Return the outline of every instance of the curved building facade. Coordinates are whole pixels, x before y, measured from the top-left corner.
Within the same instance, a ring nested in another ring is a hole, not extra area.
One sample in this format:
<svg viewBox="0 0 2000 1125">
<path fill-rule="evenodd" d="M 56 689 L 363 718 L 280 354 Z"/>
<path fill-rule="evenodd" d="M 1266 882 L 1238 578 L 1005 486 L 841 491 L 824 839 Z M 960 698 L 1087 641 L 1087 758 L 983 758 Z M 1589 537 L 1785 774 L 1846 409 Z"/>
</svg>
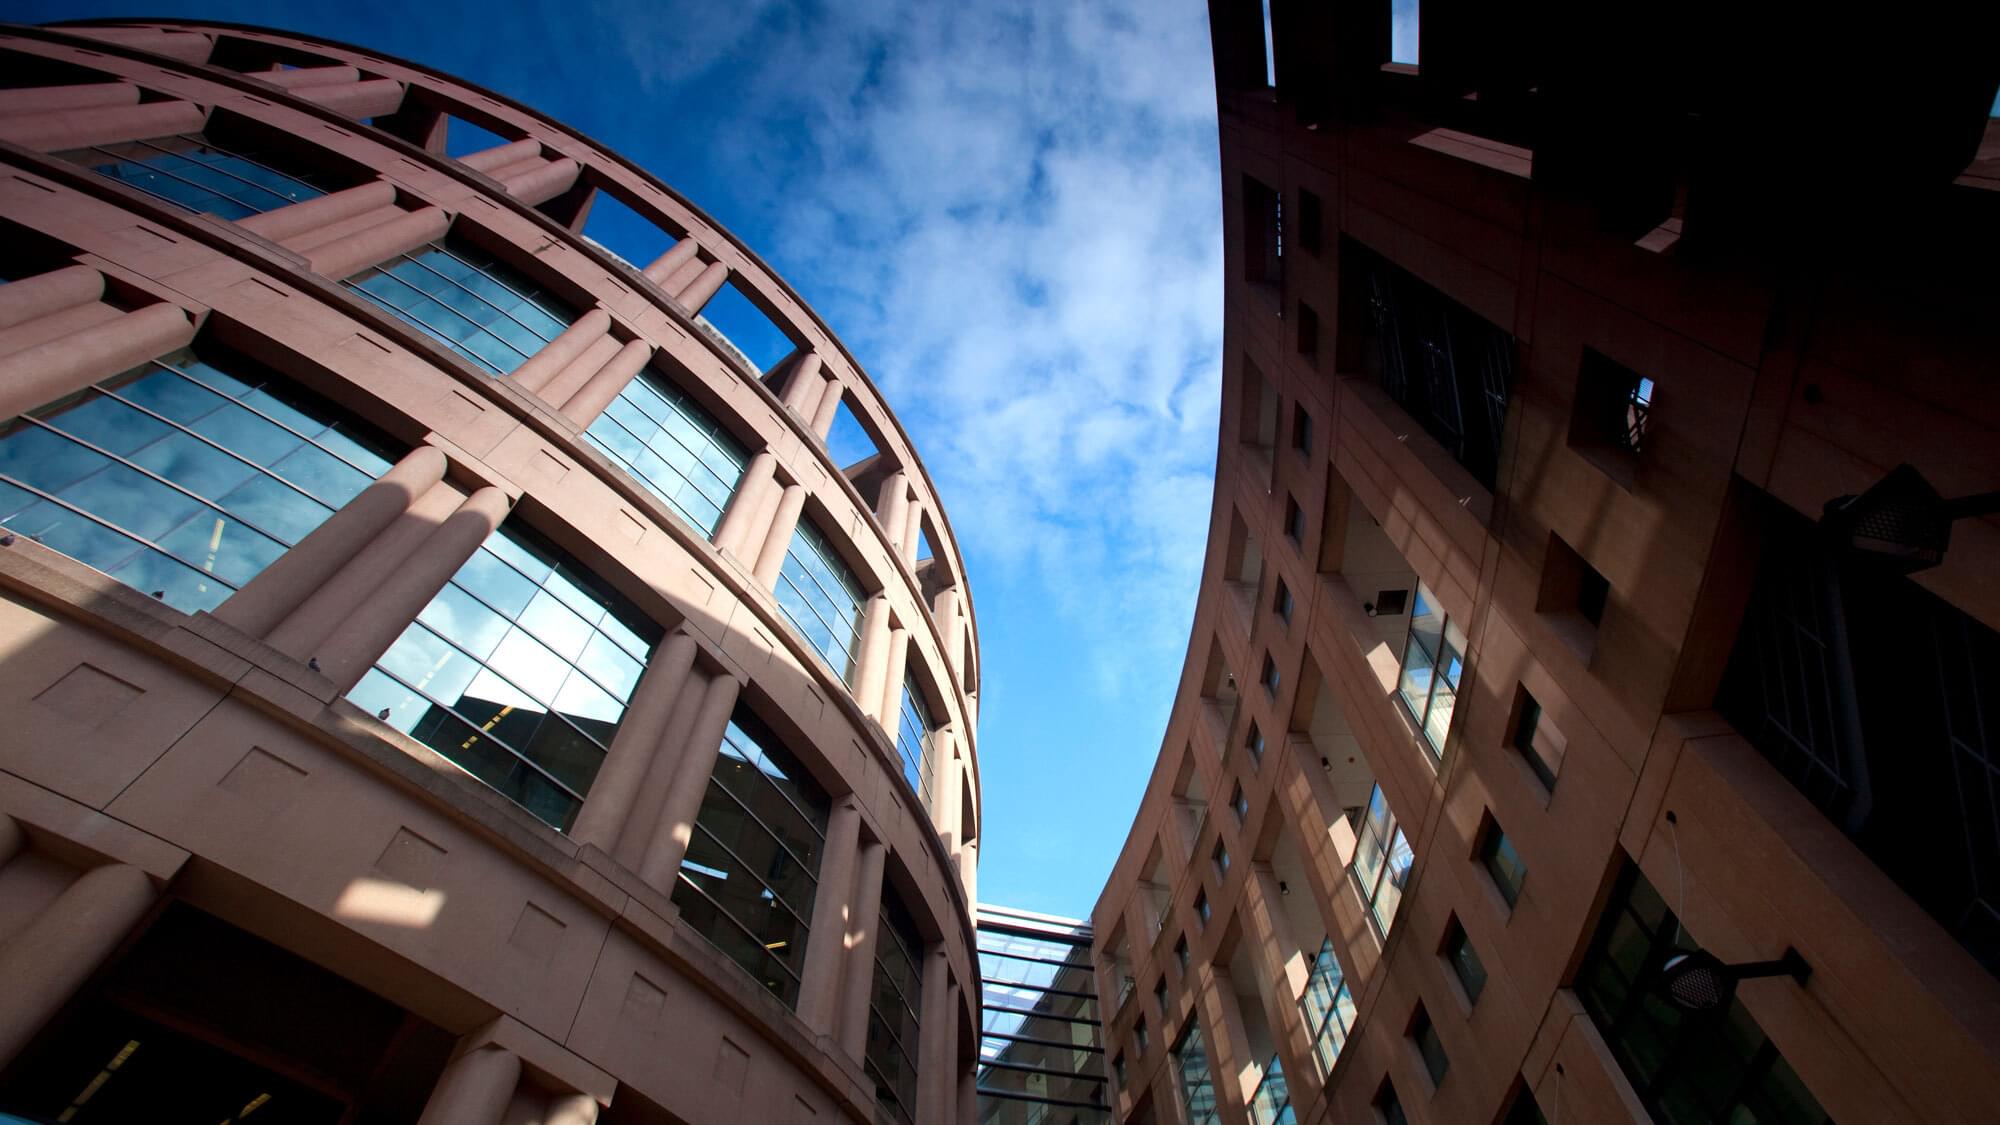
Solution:
<svg viewBox="0 0 2000 1125">
<path fill-rule="evenodd" d="M 962 562 L 932 482 L 887 404 L 824 323 L 747 248 L 659 180 L 581 135 L 490 90 L 342 44 L 235 25 L 0 26 L 0 524 L 0 1114 L 52 1121 L 468 1122 L 973 1121 L 981 999 L 972 912 L 979 841 L 978 645 Z M 834 425 L 858 427 L 877 451 L 845 466 L 827 448 Z"/>
<path fill-rule="evenodd" d="M 1091 920 L 1116 1120 L 1127 1123 L 1472 1125 L 1979 1122 L 2000 1099 L 2000 819 L 2000 628 L 1995 289 L 1987 263 L 2000 239 L 1995 61 L 1972 50 L 1914 51 L 1879 21 L 1781 23 L 1622 7 L 1552 16 L 1537 5 L 1413 3 L 1345 2 L 1210 0 L 1220 110 L 1226 266 L 1222 425 L 1205 569 L 1183 678 L 1138 817 Z M 1694 951 L 1766 972 L 1703 997 L 1668 987 Z M 1970 18 L 1925 44 L 1982 41 Z M 1834 175 L 1818 171 L 1835 149 L 1857 156 Z"/>
</svg>

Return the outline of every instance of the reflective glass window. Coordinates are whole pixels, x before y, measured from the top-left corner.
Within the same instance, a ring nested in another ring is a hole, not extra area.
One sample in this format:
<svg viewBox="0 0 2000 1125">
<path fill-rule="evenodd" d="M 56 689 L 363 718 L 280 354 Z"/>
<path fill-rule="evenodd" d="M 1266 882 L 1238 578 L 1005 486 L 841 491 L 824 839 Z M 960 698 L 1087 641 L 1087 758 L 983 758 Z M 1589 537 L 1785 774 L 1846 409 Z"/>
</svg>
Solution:
<svg viewBox="0 0 2000 1125">
<path fill-rule="evenodd" d="M 653 492 L 683 519 L 707 535 L 712 535 L 742 476 L 747 459 L 745 450 L 714 418 L 651 368 L 642 371 L 588 428 L 584 437 Z"/>
<path fill-rule="evenodd" d="M 1248 1110 L 1252 1125 L 1294 1125 L 1296 1118 L 1289 1101 L 1288 1083 L 1283 1072 L 1280 1056 L 1274 1054 L 1267 1060 L 1262 1077 L 1249 1103 Z"/>
<path fill-rule="evenodd" d="M 826 793 L 754 715 L 740 706 L 728 725 L 672 896 L 686 923 L 739 963 L 788 1006 L 796 1003 L 817 887 L 817 875 L 831 803 Z"/>
<path fill-rule="evenodd" d="M 664 631 L 642 611 L 520 520 L 511 518 L 489 537 L 349 694 L 356 704 L 433 749 L 561 831 L 568 829 L 603 760 L 640 673 Z"/>
<path fill-rule="evenodd" d="M 1510 908 L 1517 905 L 1526 875 L 1526 868 L 1512 842 L 1497 824 L 1489 821 L 1480 847 L 1480 860 Z"/>
<path fill-rule="evenodd" d="M 1399 697 L 1417 722 L 1433 755 L 1441 758 L 1455 708 L 1456 694 L 1463 670 L 1464 635 L 1457 625 L 1444 614 L 1431 591 L 1420 582 L 1411 614 L 1410 630 L 1404 651 L 1398 687 Z"/>
<path fill-rule="evenodd" d="M 854 575 L 823 534 L 809 519 L 801 518 L 794 533 L 774 593 L 790 623 L 850 685 L 865 594 Z"/>
<path fill-rule="evenodd" d="M 1220 1120 L 1216 1102 L 1216 1092 L 1203 1036 L 1198 1021 L 1192 1018 L 1172 1052 L 1187 1115 L 1190 1125 L 1213 1125 Z"/>
<path fill-rule="evenodd" d="M 1469 1001 L 1477 1003 L 1487 979 L 1487 974 L 1463 927 L 1453 918 L 1441 951 L 1463 989 Z"/>
<path fill-rule="evenodd" d="M 175 205 L 197 213 L 211 213 L 232 221 L 316 198 L 340 186 L 315 173 L 295 169 L 281 171 L 278 165 L 292 163 L 275 154 L 249 151 L 241 141 L 225 148 L 200 135 L 184 135 L 84 149 L 63 154 L 68 159 Z"/>
<path fill-rule="evenodd" d="M 1322 944 L 1312 964 L 1306 986 L 1299 999 L 1306 1026 L 1312 1034 L 1314 1055 L 1322 1077 L 1329 1073 L 1346 1041 L 1355 1017 L 1355 1003 L 1329 936 Z"/>
<path fill-rule="evenodd" d="M 868 1036 L 863 1067 L 875 1082 L 878 1111 L 886 1120 L 908 1124 L 915 1120 L 916 1107 L 922 944 L 914 925 L 890 886 L 883 887 L 870 1000 Z"/>
<path fill-rule="evenodd" d="M 1449 1070 L 1449 1060 L 1441 1040 L 1426 1010 L 1419 1004 L 1411 1025 L 1409 1035 L 1424 1062 L 1426 1071 L 1434 1087 L 1442 1084 Z"/>
<path fill-rule="evenodd" d="M 924 808 L 929 811 L 932 803 L 933 751 L 932 734 L 934 726 L 928 706 L 913 676 L 906 676 L 901 695 L 896 743 L 905 778 L 919 796 Z"/>
<path fill-rule="evenodd" d="M 1386 936 L 1391 927 L 1413 864 L 1413 852 L 1378 784 L 1372 790 L 1368 806 L 1359 828 L 1354 860 L 1350 869 L 1380 931 Z"/>
<path fill-rule="evenodd" d="M 0 424 L 0 528 L 43 543 L 186 612 L 212 609 L 389 468 L 399 453 L 386 438 L 345 410 L 236 355 L 185 348 Z"/>
<path fill-rule="evenodd" d="M 455 240 L 421 247 L 343 280 L 344 285 L 426 332 L 471 361 L 498 376 L 506 376 L 577 320 L 577 311 L 483 249 Z"/>
</svg>

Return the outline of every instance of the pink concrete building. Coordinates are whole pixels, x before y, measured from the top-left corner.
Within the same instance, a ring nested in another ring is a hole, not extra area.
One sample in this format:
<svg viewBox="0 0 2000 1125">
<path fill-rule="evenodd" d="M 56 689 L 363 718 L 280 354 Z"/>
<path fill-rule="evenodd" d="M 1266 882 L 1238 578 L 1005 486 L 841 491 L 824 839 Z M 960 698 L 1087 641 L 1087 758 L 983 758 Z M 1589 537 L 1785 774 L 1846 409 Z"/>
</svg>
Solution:
<svg viewBox="0 0 2000 1125">
<path fill-rule="evenodd" d="M 977 632 L 961 559 L 931 480 L 885 401 L 829 329 L 755 254 L 647 171 L 501 94 L 349 46 L 240 26 L 124 25 L 0 28 L 0 488 L 0 1114 L 66 1122 L 971 1122 L 980 1007 L 972 912 L 979 841 Z M 761 365 L 701 314 L 726 302 L 761 317 L 781 352 Z M 878 448 L 857 465 L 833 461 L 825 438 L 843 412 Z M 613 208 L 623 242 L 585 236 Z"/>
<path fill-rule="evenodd" d="M 1992 1122 L 2000 1110 L 2000 524 L 1995 251 L 2000 245 L 1991 31 L 1954 14 L 1903 43 L 1891 21 L 1826 10 L 1771 28 L 1740 7 L 1580 5 L 1555 22 L 1547 5 L 1496 3 L 1370 1 L 1210 0 L 1220 113 L 1227 278 L 1222 423 L 1208 553 L 1181 687 L 1132 832 L 1091 919 L 1116 1120 L 1134 1125 L 1494 1125 Z M 1776 972 L 1694 994 L 1701 954 Z"/>
</svg>

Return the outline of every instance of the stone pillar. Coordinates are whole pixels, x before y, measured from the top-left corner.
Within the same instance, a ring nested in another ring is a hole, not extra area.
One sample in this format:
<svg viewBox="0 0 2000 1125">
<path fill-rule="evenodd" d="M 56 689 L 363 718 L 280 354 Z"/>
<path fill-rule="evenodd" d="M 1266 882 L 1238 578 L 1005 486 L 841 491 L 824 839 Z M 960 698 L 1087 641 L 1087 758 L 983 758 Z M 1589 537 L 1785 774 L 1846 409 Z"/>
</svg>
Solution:
<svg viewBox="0 0 2000 1125">
<path fill-rule="evenodd" d="M 686 264 L 695 260 L 698 254 L 698 245 L 692 237 L 684 237 L 659 258 L 642 270 L 643 276 L 661 286 Z"/>
<path fill-rule="evenodd" d="M 823 857 L 817 875 L 818 892 L 813 906 L 800 995 L 795 1011 L 812 1031 L 831 1038 L 836 1032 L 840 986 L 849 969 L 843 962 L 851 904 L 850 895 L 858 869 L 860 812 L 856 798 L 851 795 L 837 800 L 830 815 Z"/>
<path fill-rule="evenodd" d="M 976 837 L 965 842 L 958 852 L 960 877 L 969 905 L 978 903 L 977 889 L 979 842 Z"/>
<path fill-rule="evenodd" d="M 878 593 L 870 597 L 864 608 L 859 637 L 852 658 L 854 667 L 850 682 L 853 696 L 864 713 L 880 718 L 881 707 L 890 661 L 890 651 L 893 629 L 886 595 Z"/>
<path fill-rule="evenodd" d="M 438 527 L 371 598 L 354 607 L 346 619 L 331 632 L 320 652 L 321 669 L 342 693 L 352 688 L 499 525 L 508 513 L 511 501 L 501 489 L 489 486 L 471 495 L 448 520 Z"/>
<path fill-rule="evenodd" d="M 826 382 L 814 411 L 811 422 L 811 429 L 823 442 L 829 434 L 844 395 L 842 387 L 837 378 L 829 378 Z"/>
<path fill-rule="evenodd" d="M 960 610 L 960 593 L 957 585 L 940 589 L 933 599 L 932 609 L 941 643 L 947 660 L 962 682 L 966 672 L 963 666 L 962 617 Z"/>
<path fill-rule="evenodd" d="M 801 354 L 793 366 L 781 399 L 782 404 L 802 418 L 810 418 L 810 414 L 817 402 L 825 381 L 822 375 L 822 361 L 816 352 L 806 351 Z"/>
<path fill-rule="evenodd" d="M 977 1125 L 978 1115 L 977 1071 L 975 1067 L 964 1069 L 958 1075 L 958 1086 L 956 1111 L 952 1119 L 957 1125 Z"/>
<path fill-rule="evenodd" d="M 104 293 L 105 279 L 99 271 L 88 266 L 74 265 L 39 274 L 0 286 L 0 329 L 10 328 L 64 310 L 100 301 Z"/>
<path fill-rule="evenodd" d="M 405 87 L 394 79 L 375 79 L 335 85 L 314 85 L 294 91 L 294 96 L 346 116 L 359 119 L 390 116 L 400 109 L 405 95 Z"/>
<path fill-rule="evenodd" d="M 237 220 L 238 226 L 270 241 L 282 242 L 340 221 L 351 219 L 394 204 L 397 189 L 386 180 L 377 180 L 354 187 Z"/>
<path fill-rule="evenodd" d="M 679 294 L 678 299 L 691 315 L 696 315 L 726 282 L 729 274 L 729 268 L 721 262 L 710 263 Z"/>
<path fill-rule="evenodd" d="M 511 377 L 518 387 L 531 392 L 537 392 L 588 348 L 609 333 L 611 321 L 608 311 L 599 307 L 588 310 L 566 329 L 516 368 Z"/>
<path fill-rule="evenodd" d="M 623 348 L 598 370 L 573 394 L 562 404 L 561 411 L 580 427 L 587 429 L 645 368 L 652 357 L 652 346 L 642 339 L 635 339 L 625 344 Z"/>
<path fill-rule="evenodd" d="M 851 899 L 854 905 L 848 925 L 838 1038 L 841 1048 L 857 1063 L 865 1056 L 869 1002 L 873 983 L 875 946 L 878 936 L 881 893 L 887 848 L 880 842 L 869 842 L 862 846 Z"/>
<path fill-rule="evenodd" d="M 544 163 L 521 174 L 511 176 L 504 182 L 509 195 L 530 206 L 536 206 L 560 195 L 575 184 L 580 175 L 581 167 L 573 158 L 561 157 Z"/>
<path fill-rule="evenodd" d="M 485 1045 L 464 1052 L 451 1060 L 438 1080 L 419 1120 L 419 1125 L 497 1125 L 513 1097 L 520 1078 L 521 1068 L 520 1058 L 500 1046 Z"/>
<path fill-rule="evenodd" d="M 900 534 L 899 542 L 895 541 L 905 564 L 914 568 L 917 562 L 923 531 L 923 504 L 921 500 L 911 499 L 908 504 Z"/>
<path fill-rule="evenodd" d="M 893 741 L 899 728 L 901 700 L 907 676 L 908 644 L 908 630 L 899 624 L 891 627 L 888 648 L 888 660 L 881 701 L 875 715 Z"/>
<path fill-rule="evenodd" d="M 657 755 L 672 752 L 662 743 L 671 718 L 690 681 L 699 642 L 684 628 L 676 630 L 657 647 L 630 700 L 611 744 L 569 835 L 579 843 L 592 844 L 613 855 L 649 769 Z"/>
<path fill-rule="evenodd" d="M 11 418 L 190 343 L 196 331 L 186 312 L 177 306 L 163 303 L 139 308 L 86 331 L 64 336 L 0 358 L 0 419 Z"/>
<path fill-rule="evenodd" d="M 110 864 L 84 871 L 52 902 L 0 947 L 0 1022 L 0 1066 L 15 1058 L 156 903 L 159 894 L 150 877 L 142 869 L 124 864 Z"/>
<path fill-rule="evenodd" d="M 188 101 L 166 100 L 133 104 L 50 110 L 46 112 L 0 117 L 0 139 L 33 151 L 51 152 L 201 132 L 208 116 L 202 107 Z"/>
<path fill-rule="evenodd" d="M 956 861 L 962 845 L 963 766 L 957 748 L 957 730 L 948 724 L 934 733 L 932 740 L 934 798 L 931 811 L 933 827 L 945 845 L 948 854 Z"/>
<path fill-rule="evenodd" d="M 327 581 L 359 551 L 364 549 L 423 495 L 442 481 L 448 463 L 443 451 L 429 445 L 418 447 L 220 604 L 212 615 L 252 636 L 264 637 Z"/>
<path fill-rule="evenodd" d="M 949 1099 L 954 1095 L 953 1066 L 956 1023 L 952 1004 L 954 988 L 950 975 L 948 955 L 941 943 L 926 948 L 920 968 L 921 980 L 919 1039 L 917 1057 L 918 1090 L 914 1118 L 919 1121 L 944 1121 L 947 1117 Z"/>
<path fill-rule="evenodd" d="M 904 472 L 899 469 L 888 474 L 880 485 L 876 507 L 877 520 L 891 546 L 891 551 L 900 551 L 904 526 L 909 514 L 909 492 L 907 478 Z"/>
<path fill-rule="evenodd" d="M 785 486 L 778 500 L 775 512 L 765 531 L 764 541 L 757 555 L 753 573 L 761 587 L 767 591 L 774 588 L 793 538 L 804 506 L 805 490 L 802 484 L 794 483 Z"/>
<path fill-rule="evenodd" d="M 458 164 L 489 175 L 497 171 L 528 160 L 540 158 L 542 153 L 541 142 L 531 139 L 523 139 L 459 157 Z"/>
<path fill-rule="evenodd" d="M 553 374 L 537 391 L 537 396 L 550 406 L 558 409 L 593 376 L 620 354 L 623 345 L 613 335 L 605 334 L 591 342 L 579 355 Z"/>
<path fill-rule="evenodd" d="M 331 65 L 285 69 L 273 69 L 256 72 L 248 75 L 289 91 L 313 86 L 346 84 L 361 81 L 361 72 L 358 67 L 345 65 Z"/>
<path fill-rule="evenodd" d="M 673 776 L 652 831 L 650 842 L 637 871 L 641 878 L 664 893 L 670 893 L 689 844 L 696 818 L 719 756 L 720 746 L 740 691 L 740 682 L 729 672 L 718 670 L 705 688 L 699 711 L 695 713 L 686 748 L 675 766 Z"/>
<path fill-rule="evenodd" d="M 450 225 L 450 216 L 441 208 L 431 206 L 404 213 L 398 217 L 344 239 L 311 249 L 305 255 L 314 271 L 332 280 L 338 280 L 402 254 L 410 252 L 444 236 Z"/>
<path fill-rule="evenodd" d="M 776 455 L 768 448 L 757 452 L 751 459 L 736 485 L 731 499 L 719 521 L 712 538 L 718 550 L 740 558 L 744 552 L 744 546 L 759 529 L 763 514 L 759 509 L 763 505 L 774 504 L 778 489 L 775 484 Z M 760 541 L 750 560 L 754 567 L 755 555 L 762 550 Z"/>
<path fill-rule="evenodd" d="M 0 115 L 34 114 L 56 110 L 139 104 L 141 90 L 136 84 L 117 82 L 38 87 L 29 87 L 0 90 Z"/>
</svg>

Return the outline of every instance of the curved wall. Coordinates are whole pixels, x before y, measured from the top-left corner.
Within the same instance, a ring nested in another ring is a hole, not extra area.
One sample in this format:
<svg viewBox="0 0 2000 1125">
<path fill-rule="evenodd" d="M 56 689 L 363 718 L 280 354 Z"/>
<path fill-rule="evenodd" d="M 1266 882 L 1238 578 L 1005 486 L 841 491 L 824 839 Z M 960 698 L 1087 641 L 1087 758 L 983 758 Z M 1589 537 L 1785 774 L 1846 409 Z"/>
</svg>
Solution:
<svg viewBox="0 0 2000 1125">
<path fill-rule="evenodd" d="M 0 971 L 45 982 L 37 1001 L 0 1020 L 0 1103 L 97 1010 L 121 964 L 139 964 L 190 911 L 361 987 L 454 1044 L 424 1120 L 492 1120 L 532 1103 L 563 1119 L 702 1120 L 969 1119 L 977 1024 L 971 912 L 978 846 L 977 641 L 962 561 L 929 478 L 884 400 L 823 323 L 747 249 L 655 178 L 534 111 L 434 72 L 333 43 L 251 28 L 165 24 L 4 29 L 11 81 L 0 93 L 0 217 L 8 235 L 0 300 L 0 416 L 25 415 L 0 436 L 9 535 L 0 541 L 0 693 L 17 717 L 1 754 Z M 727 283 L 794 345 L 763 372 L 697 314 Z M 609 195 L 659 231 L 657 258 L 630 264 L 582 235 L 593 203 Z M 836 465 L 824 442 L 842 402 L 880 450 L 863 464 Z M 434 1077 L 388 1047 L 381 1066 Z M 465 152 L 466 122 L 500 142 Z M 80 944 L 29 940 L 57 931 L 92 934 Z"/>
</svg>

